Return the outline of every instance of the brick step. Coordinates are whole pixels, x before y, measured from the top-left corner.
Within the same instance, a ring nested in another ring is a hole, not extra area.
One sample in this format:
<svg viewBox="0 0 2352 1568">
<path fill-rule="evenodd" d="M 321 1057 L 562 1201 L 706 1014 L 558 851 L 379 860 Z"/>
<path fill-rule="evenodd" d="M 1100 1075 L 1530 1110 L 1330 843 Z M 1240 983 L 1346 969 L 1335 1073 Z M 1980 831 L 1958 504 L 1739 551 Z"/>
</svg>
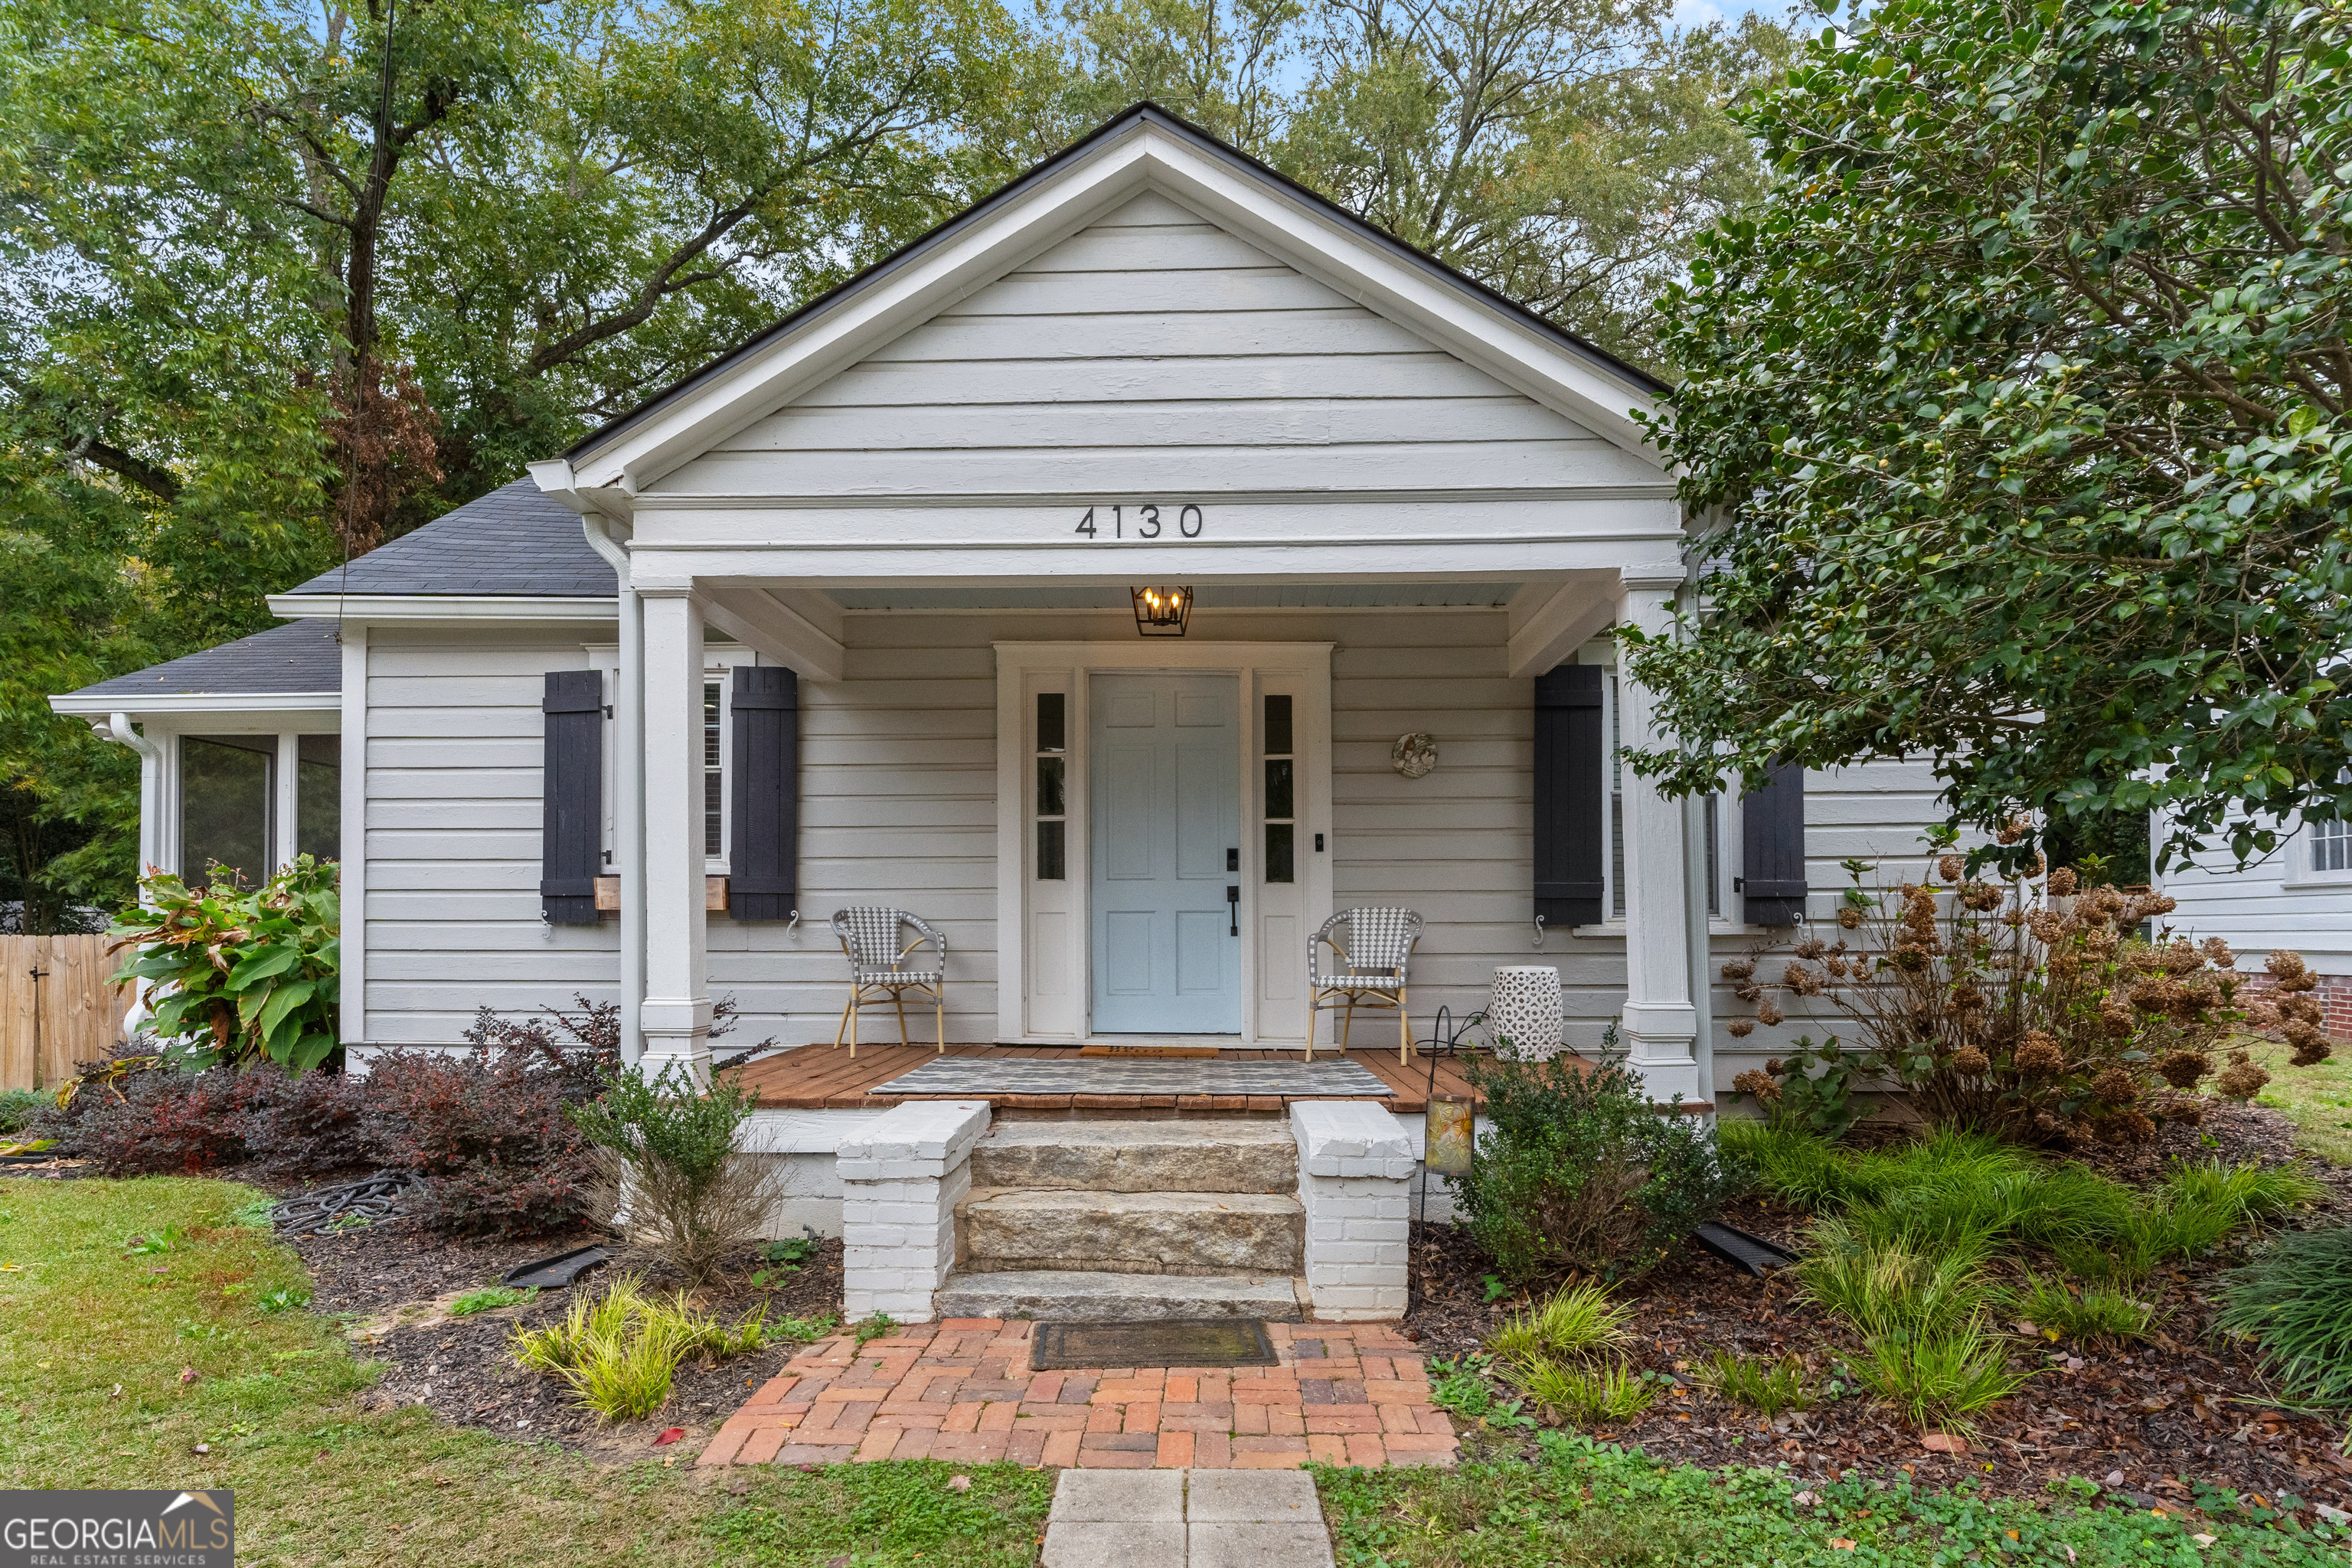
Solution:
<svg viewBox="0 0 2352 1568">
<path fill-rule="evenodd" d="M 1287 1121 L 1269 1119 L 1206 1119 L 1195 1121 L 998 1121 L 972 1151 L 972 1179 L 976 1187 L 1109 1192 L 1200 1192 L 1293 1194 L 1297 1185 L 1296 1141 Z"/>
<path fill-rule="evenodd" d="M 1287 1277 L 1302 1269 L 1306 1215 L 1298 1198 L 1267 1194 L 976 1189 L 956 1205 L 959 1268 L 971 1273 L 1045 1270 L 1165 1276 L 1245 1272 Z"/>
<path fill-rule="evenodd" d="M 1143 1275 L 1092 1271 L 1028 1270 L 951 1274 L 936 1299 L 941 1318 L 1030 1319 L 1087 1321 L 1162 1321 L 1175 1319 L 1255 1318 L 1272 1321 L 1302 1321 L 1303 1281 L 1286 1274 Z"/>
</svg>

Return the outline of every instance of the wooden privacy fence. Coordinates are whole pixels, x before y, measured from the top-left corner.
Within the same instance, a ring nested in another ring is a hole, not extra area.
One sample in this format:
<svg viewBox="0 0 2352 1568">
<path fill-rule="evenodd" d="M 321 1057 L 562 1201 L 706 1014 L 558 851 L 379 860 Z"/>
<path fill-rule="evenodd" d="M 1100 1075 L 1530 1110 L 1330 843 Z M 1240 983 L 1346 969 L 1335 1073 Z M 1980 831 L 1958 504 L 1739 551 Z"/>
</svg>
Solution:
<svg viewBox="0 0 2352 1568">
<path fill-rule="evenodd" d="M 113 939 L 102 935 L 0 936 L 0 1089 L 56 1089 L 74 1072 L 76 1063 L 105 1059 L 120 1035 L 121 1020 L 130 1007 L 132 987 L 107 984 L 124 959 L 107 951 Z"/>
</svg>

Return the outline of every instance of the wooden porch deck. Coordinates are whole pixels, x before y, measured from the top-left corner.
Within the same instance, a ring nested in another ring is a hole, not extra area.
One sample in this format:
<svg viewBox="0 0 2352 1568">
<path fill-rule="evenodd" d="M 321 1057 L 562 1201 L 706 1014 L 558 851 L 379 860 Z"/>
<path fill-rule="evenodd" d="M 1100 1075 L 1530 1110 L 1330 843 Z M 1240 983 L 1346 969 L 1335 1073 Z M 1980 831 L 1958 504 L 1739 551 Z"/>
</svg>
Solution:
<svg viewBox="0 0 2352 1568">
<path fill-rule="evenodd" d="M 874 1089 L 936 1058 L 933 1045 L 861 1045 L 854 1061 L 845 1048 L 815 1043 L 755 1060 L 742 1069 L 744 1083 L 755 1090 L 761 1108 L 813 1110 L 884 1109 L 908 1099 L 972 1098 L 875 1094 Z M 995 1108 L 1118 1111 L 1168 1110 L 1181 1112 L 1280 1112 L 1293 1099 L 1323 1097 L 1276 1095 L 1058 1094 L 992 1094 L 987 1097 Z M 1394 1047 L 1350 1049 L 1346 1058 L 1372 1073 L 1395 1092 L 1377 1102 L 1398 1113 L 1420 1115 L 1427 1109 L 1431 1059 L 1416 1056 L 1409 1066 L 1399 1063 Z M 1076 1063 L 1080 1058 L 1075 1047 L 1002 1047 L 982 1044 L 949 1044 L 946 1055 L 961 1057 L 991 1056 Z M 1464 1058 L 1444 1057 L 1436 1062 L 1435 1093 L 1483 1104 L 1462 1072 Z M 1231 1049 L 1219 1052 L 1219 1061 L 1300 1061 L 1298 1051 Z M 1339 1053 L 1318 1050 L 1316 1061 L 1335 1060 Z M 1093 1058 L 1106 1066 L 1135 1058 Z"/>
</svg>

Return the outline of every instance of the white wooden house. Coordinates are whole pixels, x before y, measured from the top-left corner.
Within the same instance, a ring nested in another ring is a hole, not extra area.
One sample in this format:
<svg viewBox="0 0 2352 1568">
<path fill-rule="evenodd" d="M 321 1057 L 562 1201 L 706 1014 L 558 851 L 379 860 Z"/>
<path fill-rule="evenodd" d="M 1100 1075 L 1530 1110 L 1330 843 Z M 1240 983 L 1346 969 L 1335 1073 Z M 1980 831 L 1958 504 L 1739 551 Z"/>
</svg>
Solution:
<svg viewBox="0 0 2352 1568">
<path fill-rule="evenodd" d="M 2191 938 L 2221 937 L 2247 960 L 2240 969 L 2256 973 L 2263 957 L 2278 949 L 2300 952 L 2320 981 L 2315 994 L 2326 1009 L 2326 1031 L 2338 1039 L 2352 1039 L 2352 824 L 2290 819 L 2275 851 L 2244 867 L 2237 866 L 2224 847 L 2191 866 L 2176 866 L 2158 875 L 2158 888 L 2178 901 L 2168 923 Z M 2168 829 L 2160 814 L 2153 823 L 2153 836 L 2159 843 Z"/>
<path fill-rule="evenodd" d="M 1686 582 L 1676 489 L 1642 437 L 1659 384 L 1145 105 L 509 487 L 270 602 L 292 626 L 55 700 L 145 756 L 143 857 L 189 875 L 341 844 L 345 886 L 343 1035 L 353 1049 L 453 1043 L 474 1011 L 616 996 L 633 1055 L 706 1063 L 714 997 L 743 1010 L 738 1042 L 830 1042 L 847 987 L 829 916 L 847 904 L 905 907 L 945 933 L 948 1039 L 1024 1047 L 1163 1041 L 1293 1050 L 1307 1041 L 1307 941 L 1335 910 L 1402 904 L 1428 922 L 1410 971 L 1413 1033 L 1484 1006 L 1497 965 L 1549 964 L 1562 974 L 1569 1047 L 1590 1049 L 1612 1019 L 1656 1095 L 1702 1101 L 1808 1025 L 1717 1037 L 1706 953 L 1741 951 L 1806 903 L 1829 912 L 1845 857 L 1916 857 L 1935 784 L 1923 765 L 1793 778 L 1749 801 L 1667 802 L 1610 755 L 1652 732 L 1644 692 L 1618 677 L 1610 626 L 1663 626 Z M 1183 595 L 1183 636 L 1141 635 L 1136 590 Z M 1433 738 L 1435 767 L 1409 777 L 1391 759 L 1405 735 Z"/>
</svg>

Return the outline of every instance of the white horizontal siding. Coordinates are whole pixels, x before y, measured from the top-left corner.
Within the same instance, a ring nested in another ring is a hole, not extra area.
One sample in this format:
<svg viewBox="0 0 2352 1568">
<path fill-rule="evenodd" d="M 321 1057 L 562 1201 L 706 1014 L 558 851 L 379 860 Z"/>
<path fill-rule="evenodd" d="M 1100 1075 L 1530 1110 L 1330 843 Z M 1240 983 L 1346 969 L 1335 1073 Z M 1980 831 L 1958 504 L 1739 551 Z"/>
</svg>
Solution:
<svg viewBox="0 0 2352 1568">
<path fill-rule="evenodd" d="M 1219 490 L 1329 490 L 1655 484 L 1655 468 L 1156 194 L 1137 200 L 885 345 L 658 481 L 658 493 L 816 497 L 991 493 L 1202 494 Z"/>
<path fill-rule="evenodd" d="M 377 627 L 370 632 L 364 833 L 368 1043 L 381 1045 L 455 1043 L 480 1005 L 522 1014 L 548 1005 L 569 1005 L 576 993 L 609 1000 L 617 991 L 617 934 L 614 927 L 553 927 L 540 919 L 543 675 L 549 670 L 586 668 L 589 658 L 576 634 L 503 632 L 493 627 L 456 635 Z"/>
<path fill-rule="evenodd" d="M 2313 873 L 2309 837 L 2297 827 L 2273 854 L 2242 868 L 2236 867 L 2223 841 L 2201 857 L 2195 867 L 2173 867 L 2159 878 L 2160 886 L 2179 905 L 2168 920 L 2177 931 L 2196 938 L 2221 937 L 2245 959 L 2242 968 L 2256 969 L 2271 951 L 2288 950 L 2301 952 L 2316 972 L 2334 974 L 2352 973 L 2352 883 L 2340 873 Z M 2160 840 L 2167 826 L 2159 818 L 2154 836 Z"/>
</svg>

